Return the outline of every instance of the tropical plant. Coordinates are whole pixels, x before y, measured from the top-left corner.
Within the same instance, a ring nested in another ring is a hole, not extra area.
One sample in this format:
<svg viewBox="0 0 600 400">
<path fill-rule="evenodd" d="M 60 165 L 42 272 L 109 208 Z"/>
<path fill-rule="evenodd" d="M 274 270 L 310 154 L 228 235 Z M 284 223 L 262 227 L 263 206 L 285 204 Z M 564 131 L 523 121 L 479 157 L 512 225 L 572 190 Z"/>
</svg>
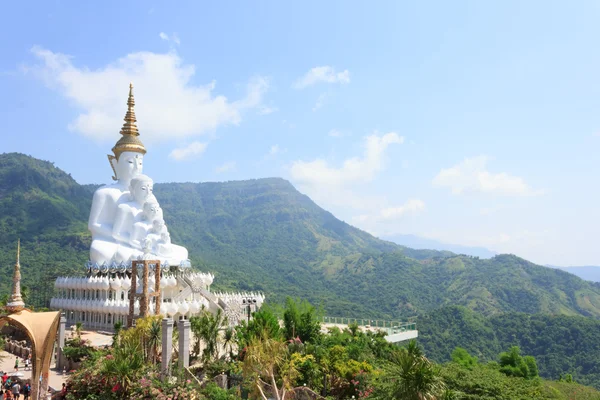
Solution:
<svg viewBox="0 0 600 400">
<path fill-rule="evenodd" d="M 297 371 L 289 361 L 289 352 L 286 344 L 276 339 L 269 338 L 264 335 L 262 337 L 254 338 L 250 343 L 247 348 L 242 367 L 245 379 L 249 382 L 254 394 L 265 400 L 272 398 L 276 400 L 285 400 L 291 397 L 289 395 L 293 383 L 298 375 Z"/>
<path fill-rule="evenodd" d="M 152 320 L 148 334 L 148 343 L 150 351 L 151 358 L 152 364 L 156 363 L 156 360 L 158 356 L 158 349 L 161 343 L 161 333 L 162 333 L 160 321 L 157 319 Z"/>
<path fill-rule="evenodd" d="M 200 341 L 205 345 L 202 352 L 202 361 L 205 363 L 217 357 L 219 352 L 219 338 L 220 332 L 225 326 L 227 322 L 227 318 L 220 309 L 214 314 L 207 311 L 203 311 L 200 316 L 194 316 L 190 318 L 190 327 L 196 339 L 194 347 L 196 354 L 198 354 L 200 347 Z"/>
<path fill-rule="evenodd" d="M 228 355 L 229 359 L 233 359 L 233 346 L 235 342 L 235 329 L 232 327 L 227 327 L 223 332 L 223 339 L 222 337 L 223 344 L 223 348 Z"/>
<path fill-rule="evenodd" d="M 425 357 L 415 341 L 410 341 L 406 348 L 402 348 L 392 354 L 391 361 L 385 368 L 384 375 L 375 390 L 374 398 L 384 400 L 432 400 L 442 396 L 446 389 L 445 385 L 441 378 L 439 367 L 430 361 Z"/>
<path fill-rule="evenodd" d="M 77 321 L 75 325 L 75 330 L 76 336 L 80 339 L 81 339 L 81 335 L 83 326 L 83 324 L 81 321 Z"/>
</svg>

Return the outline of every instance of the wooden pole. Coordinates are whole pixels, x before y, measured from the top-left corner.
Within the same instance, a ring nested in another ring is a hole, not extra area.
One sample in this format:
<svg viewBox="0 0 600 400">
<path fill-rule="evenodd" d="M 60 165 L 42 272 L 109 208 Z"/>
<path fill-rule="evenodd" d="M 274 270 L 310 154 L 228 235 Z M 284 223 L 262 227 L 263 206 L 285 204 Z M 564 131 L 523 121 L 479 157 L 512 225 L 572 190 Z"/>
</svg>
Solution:
<svg viewBox="0 0 600 400">
<path fill-rule="evenodd" d="M 129 309 L 129 313 L 127 321 L 127 327 L 130 328 L 133 326 L 133 322 L 135 309 L 135 302 L 137 290 L 137 261 L 132 261 L 131 284 L 129 296 L 129 302 L 130 300 Z"/>
<path fill-rule="evenodd" d="M 161 271 L 161 266 L 160 261 L 157 261 L 155 265 L 155 291 L 154 289 L 155 297 L 155 315 L 160 315 L 161 301 L 160 279 Z"/>
</svg>

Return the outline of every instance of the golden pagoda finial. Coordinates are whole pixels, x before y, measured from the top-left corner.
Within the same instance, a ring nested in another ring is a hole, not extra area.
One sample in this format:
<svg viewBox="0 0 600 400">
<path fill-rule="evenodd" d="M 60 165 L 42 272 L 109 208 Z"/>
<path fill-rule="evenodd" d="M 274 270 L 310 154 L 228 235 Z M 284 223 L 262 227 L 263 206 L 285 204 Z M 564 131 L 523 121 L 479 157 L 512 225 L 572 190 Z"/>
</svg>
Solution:
<svg viewBox="0 0 600 400">
<path fill-rule="evenodd" d="M 23 301 L 21 296 L 20 283 L 21 279 L 20 268 L 20 237 L 18 240 L 16 263 L 14 267 L 13 282 L 12 293 L 6 308 L 9 312 L 13 313 L 18 312 L 24 309 L 25 305 Z"/>
<path fill-rule="evenodd" d="M 123 120 L 125 121 L 121 129 L 120 133 L 122 136 L 117 142 L 113 148 L 114 157 L 118 160 L 121 153 L 126 152 L 136 152 L 145 154 L 146 150 L 143 144 L 139 138 L 139 131 L 136 122 L 137 122 L 134 110 L 135 102 L 133 92 L 133 83 L 130 83 L 129 88 L 129 94 L 127 103 L 128 109 Z"/>
</svg>

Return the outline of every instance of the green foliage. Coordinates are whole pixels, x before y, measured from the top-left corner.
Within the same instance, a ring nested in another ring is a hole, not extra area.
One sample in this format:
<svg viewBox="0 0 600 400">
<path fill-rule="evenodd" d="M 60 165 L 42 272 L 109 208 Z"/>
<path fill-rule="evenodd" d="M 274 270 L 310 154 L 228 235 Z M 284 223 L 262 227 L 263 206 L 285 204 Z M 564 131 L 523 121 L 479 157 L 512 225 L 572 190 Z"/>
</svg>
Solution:
<svg viewBox="0 0 600 400">
<path fill-rule="evenodd" d="M 235 329 L 235 341 L 239 352 L 242 353 L 249 343 L 258 338 L 270 338 L 279 339 L 283 338 L 283 334 L 279 324 L 279 322 L 275 314 L 269 306 L 265 304 L 259 311 L 254 313 L 251 320 L 248 322 L 243 320 Z"/>
<path fill-rule="evenodd" d="M 463 400 L 538 400 L 544 399 L 569 400 L 588 400 L 600 398 L 600 392 L 594 389 L 573 383 L 569 384 L 565 383 L 508 376 L 501 372 L 494 363 L 486 364 L 480 364 L 473 368 L 467 368 L 455 363 L 449 363 L 441 366 L 441 376 L 445 383 L 455 394 L 455 398 Z"/>
<path fill-rule="evenodd" d="M 471 356 L 466 349 L 460 347 L 456 347 L 454 351 L 452 352 L 451 357 L 452 361 L 466 368 L 471 369 L 476 366 L 478 361 L 477 357 Z"/>
<path fill-rule="evenodd" d="M 417 345 L 415 341 L 411 341 L 407 347 L 393 353 L 390 363 L 386 366 L 372 397 L 376 399 L 434 400 L 443 395 L 446 390 L 446 386 L 441 378 L 439 367 L 427 359 Z"/>
<path fill-rule="evenodd" d="M 70 360 L 75 362 L 79 362 L 85 358 L 91 356 L 94 350 L 90 345 L 89 341 L 83 340 L 79 337 L 75 337 L 77 338 L 70 339 L 66 341 L 63 351 L 66 358 Z"/>
<path fill-rule="evenodd" d="M 227 390 L 223 389 L 218 386 L 213 382 L 210 382 L 203 388 L 202 393 L 207 399 L 214 400 L 238 400 L 239 398 L 235 393 L 235 389 Z"/>
<path fill-rule="evenodd" d="M 522 378 L 531 379 L 536 377 L 539 375 L 537 365 L 534 357 L 530 356 L 522 357 L 520 354 L 520 348 L 517 346 L 512 346 L 508 352 L 504 352 L 499 355 L 499 363 L 501 372 L 509 376 L 522 377 Z"/>
<path fill-rule="evenodd" d="M 196 354 L 197 354 L 200 347 L 200 342 L 203 342 L 202 361 L 206 363 L 216 358 L 219 350 L 219 335 L 222 330 L 224 330 L 227 320 L 220 308 L 217 313 L 213 314 L 205 310 L 198 316 L 194 316 L 190 318 L 190 327 L 193 333 L 196 338 L 196 342 L 194 346 Z"/>
<path fill-rule="evenodd" d="M 305 343 L 309 342 L 314 343 L 318 342 L 320 338 L 320 323 L 318 320 L 317 310 L 307 301 L 294 300 L 288 297 L 286 300 L 285 310 L 283 316 L 285 338 L 288 340 L 298 338 Z"/>
<path fill-rule="evenodd" d="M 549 379 L 558 379 L 562 374 L 570 373 L 578 382 L 600 388 L 600 365 L 597 361 L 600 357 L 600 321 L 576 316 L 511 313 L 499 314 L 486 318 L 466 308 L 453 306 L 437 310 L 419 319 L 419 341 L 423 346 L 430 358 L 438 362 L 450 361 L 453 348 L 462 347 L 475 356 L 482 362 L 495 360 L 501 351 L 515 345 L 519 346 L 523 353 L 535 357 L 540 376 Z"/>
</svg>

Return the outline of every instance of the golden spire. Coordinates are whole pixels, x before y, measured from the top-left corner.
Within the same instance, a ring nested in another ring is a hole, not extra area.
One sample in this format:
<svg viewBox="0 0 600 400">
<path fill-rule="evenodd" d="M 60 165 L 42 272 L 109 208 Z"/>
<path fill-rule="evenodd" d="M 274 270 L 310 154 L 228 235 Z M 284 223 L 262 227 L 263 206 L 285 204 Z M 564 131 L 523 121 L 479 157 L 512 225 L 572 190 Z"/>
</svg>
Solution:
<svg viewBox="0 0 600 400">
<path fill-rule="evenodd" d="M 20 239 L 18 239 L 17 255 L 16 259 L 16 263 L 14 267 L 13 281 L 12 294 L 6 307 L 7 310 L 12 313 L 18 312 L 24 309 L 25 304 L 24 303 L 21 296 L 20 283 L 21 278 L 20 269 Z"/>
<path fill-rule="evenodd" d="M 135 102 L 133 94 L 133 84 L 130 82 L 128 101 L 127 100 L 128 109 L 125 115 L 124 120 L 125 122 L 122 127 L 120 133 L 122 136 L 115 145 L 112 150 L 117 160 L 118 160 L 121 153 L 129 151 L 130 152 L 136 152 L 144 154 L 146 153 L 146 149 L 141 141 L 138 137 L 139 133 L 136 123 L 137 122 L 134 110 Z"/>
</svg>

